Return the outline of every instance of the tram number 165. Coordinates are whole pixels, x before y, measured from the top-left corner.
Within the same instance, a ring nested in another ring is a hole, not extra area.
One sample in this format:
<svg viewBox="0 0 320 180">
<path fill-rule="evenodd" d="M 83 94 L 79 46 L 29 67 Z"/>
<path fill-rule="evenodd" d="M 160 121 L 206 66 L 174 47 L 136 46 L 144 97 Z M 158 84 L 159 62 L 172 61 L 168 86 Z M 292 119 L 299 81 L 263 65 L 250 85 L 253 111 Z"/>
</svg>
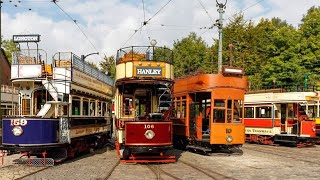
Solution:
<svg viewBox="0 0 320 180">
<path fill-rule="evenodd" d="M 154 129 L 154 125 L 146 124 L 148 125 L 144 125 L 144 129 Z"/>
<path fill-rule="evenodd" d="M 27 120 L 25 119 L 12 119 L 10 125 L 13 126 L 26 126 L 27 124 Z"/>
</svg>

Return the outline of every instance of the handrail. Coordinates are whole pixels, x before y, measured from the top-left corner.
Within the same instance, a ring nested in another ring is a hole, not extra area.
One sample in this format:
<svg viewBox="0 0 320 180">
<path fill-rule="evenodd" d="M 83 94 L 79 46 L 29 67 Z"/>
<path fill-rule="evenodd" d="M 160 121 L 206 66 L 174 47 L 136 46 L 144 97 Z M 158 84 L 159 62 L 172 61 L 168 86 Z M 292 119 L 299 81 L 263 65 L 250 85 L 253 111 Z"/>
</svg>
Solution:
<svg viewBox="0 0 320 180">
<path fill-rule="evenodd" d="M 19 94 L 19 90 L 14 87 L 6 85 L 1 85 L 1 93 L 8 93 Z"/>
</svg>

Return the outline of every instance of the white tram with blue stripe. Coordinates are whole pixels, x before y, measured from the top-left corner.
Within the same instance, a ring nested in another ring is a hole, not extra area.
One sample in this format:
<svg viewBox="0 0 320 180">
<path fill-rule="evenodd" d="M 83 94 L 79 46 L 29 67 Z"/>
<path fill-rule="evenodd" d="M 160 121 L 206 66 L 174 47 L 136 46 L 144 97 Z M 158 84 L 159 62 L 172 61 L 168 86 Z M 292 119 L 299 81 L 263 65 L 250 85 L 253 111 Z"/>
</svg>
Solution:
<svg viewBox="0 0 320 180">
<path fill-rule="evenodd" d="M 23 153 L 29 156 L 35 155 L 42 158 L 51 158 L 55 161 L 60 161 L 78 154 L 90 151 L 90 149 L 105 145 L 110 137 L 112 130 L 111 104 L 114 82 L 110 77 L 94 68 L 72 53 L 56 53 L 53 57 L 51 65 L 46 62 L 46 53 L 41 50 L 32 50 L 28 49 L 13 53 L 11 72 L 12 85 L 19 88 L 19 104 L 18 108 L 14 110 L 18 115 L 12 116 L 4 116 L 2 126 L 3 129 L 1 149 L 15 153 Z"/>
</svg>

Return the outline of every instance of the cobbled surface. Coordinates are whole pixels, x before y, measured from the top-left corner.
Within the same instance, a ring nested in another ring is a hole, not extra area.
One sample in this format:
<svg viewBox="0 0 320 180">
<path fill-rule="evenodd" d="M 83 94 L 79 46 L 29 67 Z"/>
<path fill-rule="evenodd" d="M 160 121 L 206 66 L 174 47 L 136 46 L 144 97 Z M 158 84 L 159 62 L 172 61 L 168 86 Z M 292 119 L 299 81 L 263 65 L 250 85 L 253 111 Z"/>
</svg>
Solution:
<svg viewBox="0 0 320 180">
<path fill-rule="evenodd" d="M 169 179 L 174 179 L 172 176 L 176 177 L 180 179 L 194 180 L 219 179 L 234 179 L 263 180 L 302 179 L 319 179 L 320 173 L 320 145 L 314 147 L 306 148 L 296 148 L 245 144 L 243 148 L 244 155 L 232 155 L 214 154 L 210 156 L 206 156 L 189 152 L 184 152 L 177 150 L 172 151 L 178 156 L 178 162 L 167 164 L 152 164 L 148 166 L 156 170 L 163 170 L 171 175 L 161 173 L 161 171 L 154 173 L 146 164 L 118 164 L 108 179 L 130 180 Z M 119 160 L 115 151 L 106 148 L 92 153 L 54 166 L 40 171 L 42 167 L 32 167 L 10 164 L 14 158 L 19 158 L 17 155 L 6 156 L 4 165 L 0 167 L 0 180 L 20 178 L 36 171 L 38 173 L 22 178 L 29 180 L 47 179 L 54 180 L 72 179 L 87 180 L 99 180 L 106 179 L 106 177 Z"/>
</svg>

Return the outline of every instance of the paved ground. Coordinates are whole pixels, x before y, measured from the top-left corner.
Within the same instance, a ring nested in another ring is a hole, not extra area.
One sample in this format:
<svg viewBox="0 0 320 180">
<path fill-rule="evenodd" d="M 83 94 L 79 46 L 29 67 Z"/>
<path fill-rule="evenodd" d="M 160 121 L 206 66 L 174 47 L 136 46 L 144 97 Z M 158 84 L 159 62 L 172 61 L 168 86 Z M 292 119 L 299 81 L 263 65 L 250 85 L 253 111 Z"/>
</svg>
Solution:
<svg viewBox="0 0 320 180">
<path fill-rule="evenodd" d="M 183 152 L 176 150 L 173 152 L 178 155 L 178 162 L 167 164 L 153 164 L 149 165 L 141 164 L 118 164 L 118 159 L 114 150 L 103 149 L 76 159 L 62 163 L 50 168 L 36 167 L 31 167 L 9 164 L 17 155 L 6 157 L 4 165 L 0 167 L 0 180 L 21 178 L 24 179 L 54 179 L 52 180 L 71 179 L 119 179 L 123 180 L 128 179 L 132 180 L 147 179 L 228 179 L 250 179 L 254 180 L 265 179 L 319 179 L 320 173 L 320 146 L 316 146 L 311 148 L 294 148 L 258 145 L 247 144 L 243 146 L 244 154 L 241 156 L 231 156 L 221 155 L 205 156 L 189 152 Z"/>
</svg>

